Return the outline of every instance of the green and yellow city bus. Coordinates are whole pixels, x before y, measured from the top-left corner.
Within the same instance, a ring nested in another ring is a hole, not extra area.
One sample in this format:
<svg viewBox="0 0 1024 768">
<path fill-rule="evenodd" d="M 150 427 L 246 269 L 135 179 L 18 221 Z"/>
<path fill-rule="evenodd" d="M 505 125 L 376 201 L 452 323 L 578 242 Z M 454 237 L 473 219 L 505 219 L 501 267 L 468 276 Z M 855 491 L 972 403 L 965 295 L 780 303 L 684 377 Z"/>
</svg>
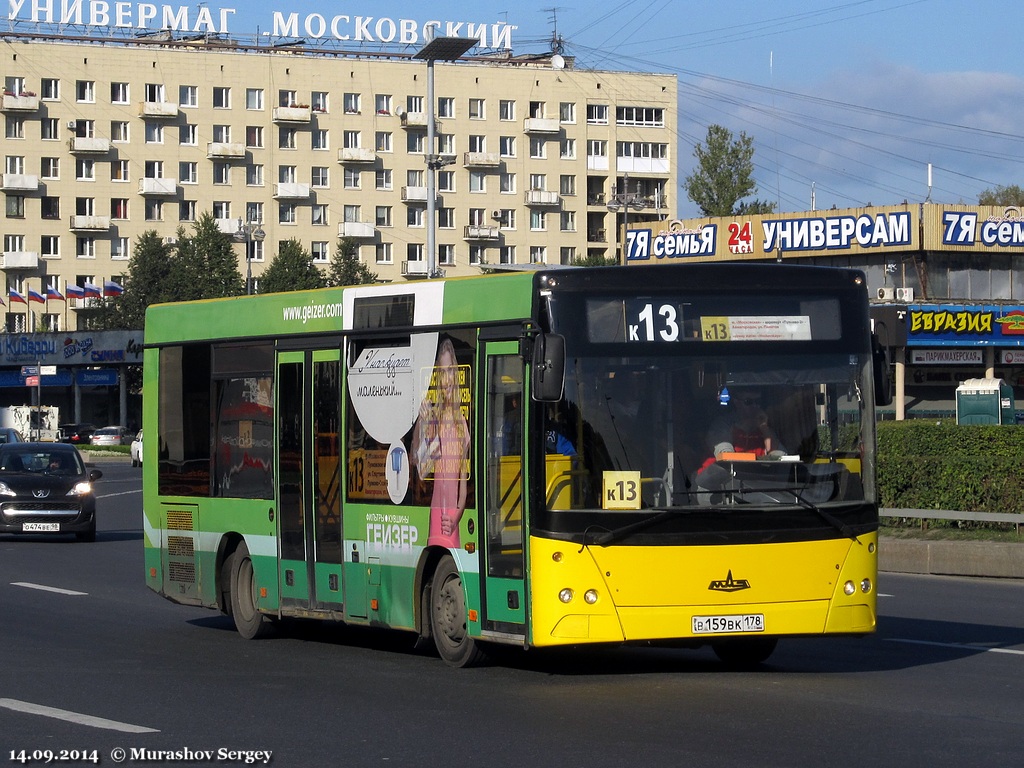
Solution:
<svg viewBox="0 0 1024 768">
<path fill-rule="evenodd" d="M 727 662 L 754 663 L 767 659 L 780 637 L 870 633 L 876 625 L 877 516 L 874 405 L 886 382 L 871 335 L 865 277 L 858 271 L 770 264 L 692 264 L 667 266 L 558 269 L 253 296 L 154 306 L 147 313 L 144 360 L 144 496 L 146 581 L 151 589 L 176 602 L 220 609 L 247 639 L 262 635 L 281 618 L 299 617 L 410 631 L 453 666 L 472 665 L 495 643 L 526 648 L 642 642 L 711 647 Z M 756 414 L 754 443 L 723 424 L 738 421 L 740 408 Z"/>
</svg>

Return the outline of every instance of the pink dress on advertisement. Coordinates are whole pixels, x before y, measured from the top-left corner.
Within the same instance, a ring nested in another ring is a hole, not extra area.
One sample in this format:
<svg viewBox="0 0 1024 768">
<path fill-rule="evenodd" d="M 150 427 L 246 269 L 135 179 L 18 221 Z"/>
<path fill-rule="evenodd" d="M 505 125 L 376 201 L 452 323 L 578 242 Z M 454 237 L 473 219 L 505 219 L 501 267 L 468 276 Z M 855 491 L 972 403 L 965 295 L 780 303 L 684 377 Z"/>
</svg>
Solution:
<svg viewBox="0 0 1024 768">
<path fill-rule="evenodd" d="M 464 460 L 467 456 L 468 430 L 462 418 L 455 421 L 443 420 L 439 426 L 440 455 L 434 466 L 430 521 L 428 544 L 456 548 L 460 546 L 459 528 L 458 523 L 463 511 L 467 478 L 467 468 Z M 450 520 L 450 530 L 446 532 L 444 520 Z"/>
</svg>

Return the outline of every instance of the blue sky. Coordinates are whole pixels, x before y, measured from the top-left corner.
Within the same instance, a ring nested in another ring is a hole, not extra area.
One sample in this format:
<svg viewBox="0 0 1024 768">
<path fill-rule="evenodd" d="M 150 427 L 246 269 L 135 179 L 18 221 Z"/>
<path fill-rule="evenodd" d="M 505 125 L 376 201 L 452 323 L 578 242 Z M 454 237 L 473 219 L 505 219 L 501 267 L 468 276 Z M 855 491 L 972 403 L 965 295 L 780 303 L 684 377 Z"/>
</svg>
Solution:
<svg viewBox="0 0 1024 768">
<path fill-rule="evenodd" d="M 486 4 L 444 0 L 428 3 L 357 0 L 328 6 L 307 0 L 251 0 L 245 4 L 226 1 L 209 6 L 238 8 L 230 23 L 232 35 L 271 31 L 274 11 L 297 14 L 301 20 L 313 13 L 427 21 L 505 22 L 516 27 L 511 36 L 514 53 L 547 51 L 555 29 L 578 67 L 666 72 L 679 76 L 678 166 L 681 180 L 693 170 L 692 146 L 704 139 L 708 124 L 718 123 L 754 138 L 758 198 L 776 202 L 783 211 L 809 210 L 813 192 L 817 209 L 923 201 L 976 203 L 979 192 L 999 185 L 1024 184 L 1024 60 L 1019 49 L 1024 32 L 1024 10 L 1006 2 L 939 0 L 615 0 L 556 0 Z M 696 215 L 696 208 L 678 191 L 680 216 Z M 928 185 L 928 163 L 933 164 L 931 189 Z"/>
</svg>

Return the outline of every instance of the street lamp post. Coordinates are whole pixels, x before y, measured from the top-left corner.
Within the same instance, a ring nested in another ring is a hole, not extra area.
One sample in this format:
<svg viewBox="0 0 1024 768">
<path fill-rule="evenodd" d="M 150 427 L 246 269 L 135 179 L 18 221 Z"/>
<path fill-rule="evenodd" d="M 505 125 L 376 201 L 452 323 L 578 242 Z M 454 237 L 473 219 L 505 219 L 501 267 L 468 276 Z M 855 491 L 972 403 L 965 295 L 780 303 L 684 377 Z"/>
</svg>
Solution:
<svg viewBox="0 0 1024 768">
<path fill-rule="evenodd" d="M 435 117 L 436 107 L 434 99 L 434 61 L 454 61 L 479 42 L 475 39 L 459 37 L 433 37 L 413 57 L 427 62 L 427 152 L 426 156 L 427 172 L 427 250 L 428 254 L 427 277 L 432 278 L 439 276 L 436 264 L 436 185 L 435 178 L 437 169 L 454 161 L 440 157 L 436 152 Z"/>
<path fill-rule="evenodd" d="M 613 193 L 606 205 L 607 209 L 615 215 L 617 224 L 617 214 L 620 209 L 624 212 L 623 229 L 623 242 L 619 243 L 621 255 L 620 262 L 623 266 L 626 262 L 626 253 L 625 238 L 628 231 L 628 212 L 631 207 L 638 212 L 648 205 L 639 190 L 640 185 L 637 181 L 636 192 L 629 193 L 629 177 L 627 173 L 623 178 L 623 191 Z M 616 240 L 619 241 L 617 225 L 616 228 Z"/>
<path fill-rule="evenodd" d="M 251 245 L 252 242 L 261 242 L 265 239 L 266 235 L 259 222 L 243 222 L 243 218 L 239 217 L 237 223 L 237 230 L 232 237 L 237 241 L 245 243 L 246 277 L 246 294 L 250 295 L 252 292 L 251 260 L 252 262 Z"/>
</svg>

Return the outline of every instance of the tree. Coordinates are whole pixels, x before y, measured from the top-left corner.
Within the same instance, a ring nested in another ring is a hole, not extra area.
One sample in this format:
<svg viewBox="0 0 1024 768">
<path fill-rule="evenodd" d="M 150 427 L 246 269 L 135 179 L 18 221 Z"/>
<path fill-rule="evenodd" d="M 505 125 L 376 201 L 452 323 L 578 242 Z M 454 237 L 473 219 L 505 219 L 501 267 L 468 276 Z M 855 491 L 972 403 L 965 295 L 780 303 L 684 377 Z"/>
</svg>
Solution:
<svg viewBox="0 0 1024 768">
<path fill-rule="evenodd" d="M 776 204 L 756 199 L 745 203 L 739 201 L 757 192 L 756 183 L 753 179 L 753 139 L 742 132 L 735 141 L 732 133 L 723 126 L 714 124 L 708 127 L 705 143 L 694 147 L 694 155 L 697 160 L 697 167 L 692 174 L 685 179 L 683 186 L 690 200 L 697 204 L 705 216 L 723 216 L 774 212 Z"/>
<path fill-rule="evenodd" d="M 989 189 L 980 193 L 978 199 L 979 205 L 1004 206 L 1011 206 L 1024 207 L 1024 189 L 1017 185 L 1011 185 L 1007 186 L 998 186 L 994 189 Z"/>
<path fill-rule="evenodd" d="M 311 256 L 296 239 L 291 239 L 284 243 L 265 271 L 260 281 L 260 293 L 286 292 L 319 288 L 324 286 L 325 278 L 313 261 Z"/>
<path fill-rule="evenodd" d="M 245 280 L 238 267 L 238 256 L 234 250 L 232 237 L 221 232 L 215 218 L 208 211 L 201 214 L 194 223 L 191 235 L 179 230 L 172 292 L 176 295 L 173 300 L 180 301 L 241 295 L 245 293 Z"/>
<path fill-rule="evenodd" d="M 358 260 L 358 247 L 355 240 L 351 238 L 342 238 L 339 243 L 331 262 L 325 284 L 332 287 L 362 284 L 371 284 L 377 282 L 378 278 L 376 273 L 370 271 L 367 265 Z"/>
</svg>

